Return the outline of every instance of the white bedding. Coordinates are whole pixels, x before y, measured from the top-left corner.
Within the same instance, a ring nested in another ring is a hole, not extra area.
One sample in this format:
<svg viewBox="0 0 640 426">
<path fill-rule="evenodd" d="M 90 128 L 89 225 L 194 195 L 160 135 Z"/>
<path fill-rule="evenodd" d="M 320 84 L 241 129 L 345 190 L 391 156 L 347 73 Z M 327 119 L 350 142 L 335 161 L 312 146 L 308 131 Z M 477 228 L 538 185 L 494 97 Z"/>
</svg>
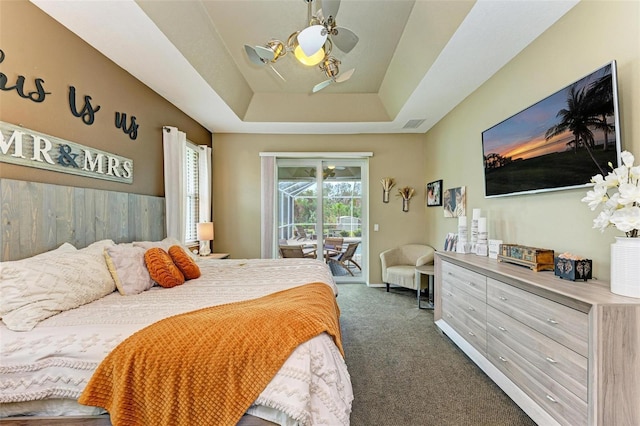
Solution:
<svg viewBox="0 0 640 426">
<path fill-rule="evenodd" d="M 337 295 L 337 289 L 330 272 L 323 262 L 309 259 L 288 259 L 268 260 L 252 259 L 248 260 L 203 260 L 199 263 L 202 273 L 201 278 L 188 281 L 183 285 L 169 289 L 157 287 L 136 295 L 122 296 L 117 291 L 90 304 L 55 315 L 41 322 L 30 332 L 14 332 L 0 324 L 0 417 L 18 414 L 16 410 L 26 407 L 25 401 L 56 399 L 77 399 L 98 364 L 117 344 L 136 331 L 165 317 L 209 306 L 256 298 L 282 290 L 313 282 L 324 282 L 331 286 Z M 348 425 L 353 397 L 350 379 L 345 363 L 331 338 L 325 333 L 310 340 L 296 349 L 257 400 L 255 404 L 276 409 L 291 417 L 279 422 L 289 424 Z M 282 414 L 252 406 L 250 413 L 275 421 Z M 87 414 L 79 404 L 77 414 Z M 65 406 L 64 415 L 74 414 Z"/>
</svg>

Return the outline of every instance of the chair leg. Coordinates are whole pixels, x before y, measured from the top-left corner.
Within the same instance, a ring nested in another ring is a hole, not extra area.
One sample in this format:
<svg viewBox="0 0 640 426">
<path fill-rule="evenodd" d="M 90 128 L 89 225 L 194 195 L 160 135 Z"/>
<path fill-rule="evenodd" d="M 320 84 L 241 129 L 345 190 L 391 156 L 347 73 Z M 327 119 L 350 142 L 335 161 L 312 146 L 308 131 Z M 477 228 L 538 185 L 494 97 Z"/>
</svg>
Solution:
<svg viewBox="0 0 640 426">
<path fill-rule="evenodd" d="M 352 276 L 354 276 L 353 272 L 350 269 L 347 265 L 343 263 L 339 263 L 343 268 L 347 270 L 348 273 Z"/>
<path fill-rule="evenodd" d="M 390 284 L 388 283 L 386 283 L 386 292 L 389 292 L 390 288 Z"/>
</svg>

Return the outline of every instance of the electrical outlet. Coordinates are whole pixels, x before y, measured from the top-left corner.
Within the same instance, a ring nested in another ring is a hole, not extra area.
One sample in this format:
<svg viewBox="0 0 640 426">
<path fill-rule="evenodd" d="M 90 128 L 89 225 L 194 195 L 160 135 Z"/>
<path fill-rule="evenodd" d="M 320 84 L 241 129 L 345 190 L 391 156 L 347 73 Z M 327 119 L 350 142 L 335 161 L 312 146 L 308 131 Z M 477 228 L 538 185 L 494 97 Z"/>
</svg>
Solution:
<svg viewBox="0 0 640 426">
<path fill-rule="evenodd" d="M 374 224 L 374 230 L 375 232 L 379 231 L 379 224 Z"/>
</svg>

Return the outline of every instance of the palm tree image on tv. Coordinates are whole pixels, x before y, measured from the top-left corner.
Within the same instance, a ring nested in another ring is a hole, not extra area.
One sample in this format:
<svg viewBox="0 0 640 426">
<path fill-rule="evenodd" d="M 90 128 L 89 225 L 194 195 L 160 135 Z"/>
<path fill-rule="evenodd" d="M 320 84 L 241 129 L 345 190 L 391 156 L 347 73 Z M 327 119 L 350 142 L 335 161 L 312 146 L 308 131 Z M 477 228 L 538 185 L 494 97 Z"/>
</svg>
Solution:
<svg viewBox="0 0 640 426">
<path fill-rule="evenodd" d="M 483 147 L 486 195 L 491 196 L 543 190 L 561 189 L 585 185 L 593 175 L 600 173 L 604 175 L 609 168 L 608 164 L 617 164 L 617 147 L 614 86 L 611 63 L 502 122 L 483 132 Z"/>
</svg>

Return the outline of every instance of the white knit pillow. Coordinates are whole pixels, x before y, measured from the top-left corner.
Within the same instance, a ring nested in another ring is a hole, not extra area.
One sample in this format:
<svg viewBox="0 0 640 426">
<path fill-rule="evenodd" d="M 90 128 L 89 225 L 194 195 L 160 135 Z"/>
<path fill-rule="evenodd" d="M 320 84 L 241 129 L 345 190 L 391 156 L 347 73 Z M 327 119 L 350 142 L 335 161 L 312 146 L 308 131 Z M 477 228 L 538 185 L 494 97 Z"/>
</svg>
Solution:
<svg viewBox="0 0 640 426">
<path fill-rule="evenodd" d="M 40 321 L 56 314 L 96 300 L 114 291 L 115 284 L 108 270 L 101 250 L 93 249 L 74 250 L 57 250 L 30 258 L 17 261 L 3 262 L 0 268 L 0 316 L 8 328 L 15 331 L 30 331 Z"/>
<path fill-rule="evenodd" d="M 104 249 L 104 255 L 107 266 L 114 280 L 119 293 L 123 295 L 131 295 L 140 293 L 149 289 L 154 285 L 146 266 L 144 257 L 145 249 L 141 247 L 136 247 L 128 245 L 115 245 Z"/>
</svg>

